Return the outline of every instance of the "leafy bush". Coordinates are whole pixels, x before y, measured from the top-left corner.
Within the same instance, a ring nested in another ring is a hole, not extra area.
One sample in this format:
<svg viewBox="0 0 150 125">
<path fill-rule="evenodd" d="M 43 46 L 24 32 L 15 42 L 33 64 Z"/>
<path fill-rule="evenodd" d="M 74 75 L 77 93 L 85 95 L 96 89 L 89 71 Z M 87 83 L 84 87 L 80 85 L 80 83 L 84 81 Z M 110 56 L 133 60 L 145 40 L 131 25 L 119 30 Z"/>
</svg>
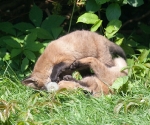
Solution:
<svg viewBox="0 0 150 125">
<path fill-rule="evenodd" d="M 135 56 L 134 55 L 132 59 L 128 59 L 127 61 L 128 63 L 128 67 L 124 67 L 126 68 L 122 70 L 128 69 L 128 76 L 121 77 L 116 80 L 112 86 L 113 89 L 118 92 L 124 92 L 122 93 L 132 92 L 132 88 L 133 90 L 135 86 L 136 87 L 138 82 L 142 84 L 144 84 L 149 87 L 150 83 L 149 80 L 150 82 L 150 50 L 145 50 L 147 49 L 143 50 L 141 54 L 137 57 Z"/>
<path fill-rule="evenodd" d="M 128 4 L 129 5 L 133 7 L 138 7 L 144 4 L 144 1 L 142 0 L 135 0 L 137 1 L 129 0 L 123 0 L 119 1 L 115 0 L 89 0 L 83 3 L 82 3 L 86 8 L 86 12 L 79 16 L 77 22 L 77 23 L 81 22 L 79 23 L 89 24 L 93 26 L 90 29 L 91 31 L 95 31 L 100 32 L 100 33 L 105 35 L 108 39 L 110 39 L 119 45 L 125 50 L 126 54 L 131 56 L 132 55 L 136 53 L 137 53 L 136 49 L 148 49 L 147 45 L 148 45 L 146 41 L 145 42 L 139 37 L 142 37 L 135 34 L 137 33 L 134 33 L 134 28 L 131 35 L 127 37 L 125 34 L 122 34 L 118 32 L 122 27 L 122 25 L 123 21 L 121 20 L 120 19 L 122 13 L 121 10 L 123 6 Z M 139 23 L 139 27 L 142 32 L 143 32 L 145 38 L 146 36 L 147 38 L 147 34 L 150 34 L 150 27 L 147 25 L 143 23 Z M 106 20 L 105 18 L 106 16 Z"/>
<path fill-rule="evenodd" d="M 61 26 L 65 19 L 63 16 L 55 15 L 51 15 L 46 18 L 43 16 L 43 12 L 38 6 L 34 5 L 30 11 L 29 16 L 30 22 L 20 22 L 14 25 L 9 22 L 0 22 L 0 29 L 1 33 L 0 38 L 0 65 L 1 63 L 0 69 L 4 70 L 8 64 L 13 70 L 18 71 L 25 74 L 32 69 L 33 65 L 38 57 L 42 52 L 48 42 L 59 37 L 63 29 Z M 73 17 L 76 12 L 80 10 L 81 15 L 77 15 L 78 19 L 74 20 L 77 24 L 82 26 L 83 23 L 88 25 L 92 25 L 90 29 L 91 31 L 95 31 L 99 32 L 119 45 L 123 48 L 128 56 L 138 53 L 144 49 L 148 49 L 146 42 L 141 42 L 141 38 L 133 32 L 130 36 L 126 36 L 118 32 L 122 26 L 122 20 L 120 20 L 122 12 L 122 7 L 127 4 L 133 7 L 138 7 L 144 4 L 144 0 L 131 1 L 133 0 L 124 0 L 120 1 L 114 0 L 113 1 L 107 0 L 90 0 L 86 1 L 82 0 L 77 2 L 70 0 L 72 1 L 68 1 L 68 4 L 73 5 L 73 10 L 70 20 L 70 24 L 67 25 L 70 32 L 71 25 L 74 25 L 73 21 Z M 150 27 L 143 23 L 140 23 L 139 26 L 140 29 L 143 33 L 145 38 L 150 34 Z M 54 6 L 59 6 L 59 12 L 63 5 L 58 2 L 56 2 Z M 84 6 L 87 12 L 81 11 Z M 75 7 L 75 3 L 79 7 Z"/>
<path fill-rule="evenodd" d="M 104 9 L 106 17 L 109 22 L 107 25 L 106 29 L 105 27 L 105 33 L 103 34 L 109 38 L 115 37 L 114 36 L 114 34 L 120 29 L 122 25 L 122 21 L 119 20 L 119 19 L 121 15 L 121 7 L 124 5 L 128 4 L 134 7 L 138 7 L 145 3 L 144 2 L 143 0 L 131 1 L 133 0 L 124 0 L 120 1 L 114 0 L 88 0 L 84 5 L 86 6 L 86 10 L 87 12 L 83 14 L 79 17 L 77 22 L 80 22 L 88 24 L 93 24 L 92 28 L 91 26 L 91 31 L 96 31 L 100 26 L 101 28 L 103 20 L 100 17 Z M 102 6 L 104 5 L 107 4 L 107 7 L 103 8 Z M 95 13 L 99 11 L 99 14 L 97 14 Z"/>
<path fill-rule="evenodd" d="M 29 18 L 32 23 L 21 22 L 14 25 L 9 22 L 1 22 L 0 25 L 0 29 L 1 33 L 0 42 L 0 69 L 5 70 L 6 66 L 8 65 L 13 68 L 13 70 L 23 73 L 26 71 L 31 71 L 29 70 L 35 62 L 37 58 L 42 52 L 49 41 L 56 39 L 61 33 L 63 29 L 60 25 L 61 25 L 65 18 L 63 16 L 55 15 L 51 15 L 47 17 L 47 18 L 43 20 L 43 13 L 41 9 L 35 5 L 34 5 L 30 11 L 29 14 Z"/>
</svg>

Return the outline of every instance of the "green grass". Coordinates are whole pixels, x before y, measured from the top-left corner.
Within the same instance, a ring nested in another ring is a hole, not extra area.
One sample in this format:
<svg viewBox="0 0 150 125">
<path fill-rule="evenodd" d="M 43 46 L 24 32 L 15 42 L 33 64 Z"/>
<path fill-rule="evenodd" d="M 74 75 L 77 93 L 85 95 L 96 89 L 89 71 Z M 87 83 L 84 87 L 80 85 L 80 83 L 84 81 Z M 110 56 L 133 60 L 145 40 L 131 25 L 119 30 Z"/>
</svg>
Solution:
<svg viewBox="0 0 150 125">
<path fill-rule="evenodd" d="M 84 94 L 81 90 L 69 91 L 61 91 L 57 93 L 49 93 L 42 91 L 37 91 L 22 85 L 19 80 L 17 80 L 11 76 L 11 78 L 2 76 L 4 77 L 0 77 L 0 124 L 3 125 L 62 125 L 150 125 L 150 91 L 149 84 L 143 83 L 141 81 L 136 83 L 136 84 L 128 94 L 124 95 L 117 93 L 113 95 L 103 96 L 96 98 L 93 97 L 88 94 Z"/>
</svg>

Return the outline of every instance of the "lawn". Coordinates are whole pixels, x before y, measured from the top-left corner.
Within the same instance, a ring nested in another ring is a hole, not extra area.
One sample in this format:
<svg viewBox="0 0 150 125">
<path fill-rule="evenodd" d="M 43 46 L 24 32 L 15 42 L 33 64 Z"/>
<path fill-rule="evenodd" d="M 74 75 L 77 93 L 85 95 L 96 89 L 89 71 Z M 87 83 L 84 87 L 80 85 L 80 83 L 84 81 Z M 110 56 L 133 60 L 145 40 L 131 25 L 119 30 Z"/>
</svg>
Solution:
<svg viewBox="0 0 150 125">
<path fill-rule="evenodd" d="M 88 94 L 83 93 L 82 90 L 67 91 L 65 90 L 55 93 L 49 93 L 42 91 L 37 91 L 27 87 L 21 84 L 19 79 L 18 79 L 12 75 L 8 76 L 1 76 L 0 79 L 0 124 L 3 125 L 150 125 L 150 92 L 149 83 L 146 83 L 141 80 L 135 81 L 133 84 L 132 90 L 127 94 L 116 93 L 112 95 L 102 96 L 98 98 L 95 98 Z"/>
</svg>

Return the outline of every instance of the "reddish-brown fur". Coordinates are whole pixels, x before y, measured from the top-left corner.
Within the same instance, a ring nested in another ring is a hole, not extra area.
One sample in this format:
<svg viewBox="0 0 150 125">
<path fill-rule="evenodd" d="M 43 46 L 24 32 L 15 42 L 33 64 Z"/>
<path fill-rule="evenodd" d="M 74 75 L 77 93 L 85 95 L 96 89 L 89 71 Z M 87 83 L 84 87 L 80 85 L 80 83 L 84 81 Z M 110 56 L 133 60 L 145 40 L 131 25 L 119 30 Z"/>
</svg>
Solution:
<svg viewBox="0 0 150 125">
<path fill-rule="evenodd" d="M 83 65 L 89 65 L 94 72 L 96 74 L 93 76 L 89 76 L 84 78 L 80 81 L 79 82 L 71 81 L 60 81 L 58 85 L 59 85 L 59 89 L 65 88 L 70 89 L 81 88 L 90 92 L 95 96 L 98 96 L 102 94 L 107 94 L 111 92 L 109 88 L 117 78 L 123 76 L 127 75 L 127 70 L 121 72 L 121 70 L 122 68 L 127 66 L 126 61 L 122 58 L 115 58 L 114 61 L 115 65 L 112 67 L 108 67 L 95 58 L 91 57 L 87 57 L 87 58 L 82 59 L 76 62 Z"/>
<path fill-rule="evenodd" d="M 68 67 L 76 60 L 77 60 L 88 57 L 94 57 L 98 59 L 101 63 L 109 66 L 113 66 L 114 64 L 111 53 L 117 53 L 125 57 L 124 51 L 121 48 L 104 37 L 96 33 L 82 30 L 83 31 L 76 31 L 71 33 L 51 42 L 46 48 L 42 55 L 39 57 L 35 65 L 32 73 L 30 77 L 22 81 L 22 83 L 26 85 L 37 89 L 41 89 L 45 84 L 51 81 L 52 81 L 51 75 L 53 74 L 55 80 L 59 74 L 57 73 L 62 70 L 61 67 L 59 71 L 56 70 L 56 73 L 52 72 L 55 65 L 59 64 L 63 62 L 63 67 L 64 69 Z"/>
</svg>

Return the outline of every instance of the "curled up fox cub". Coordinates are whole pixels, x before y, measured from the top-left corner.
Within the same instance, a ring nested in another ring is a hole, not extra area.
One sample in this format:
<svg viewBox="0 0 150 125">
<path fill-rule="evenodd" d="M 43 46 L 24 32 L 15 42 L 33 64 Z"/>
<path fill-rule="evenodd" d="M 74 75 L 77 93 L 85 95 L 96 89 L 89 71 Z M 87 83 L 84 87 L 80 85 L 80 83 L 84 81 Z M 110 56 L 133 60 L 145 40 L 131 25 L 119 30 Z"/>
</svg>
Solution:
<svg viewBox="0 0 150 125">
<path fill-rule="evenodd" d="M 57 83 L 62 80 L 59 76 L 61 72 L 65 70 L 70 68 L 74 61 L 89 57 L 92 57 L 96 59 L 100 62 L 107 67 L 111 67 L 115 66 L 115 63 L 113 59 L 112 60 L 112 55 L 118 55 L 123 58 L 126 59 L 125 54 L 122 48 L 114 43 L 110 41 L 103 36 L 93 32 L 82 30 L 80 31 L 78 30 L 61 37 L 60 38 L 49 43 L 49 44 L 46 48 L 41 56 L 40 56 L 35 64 L 34 68 L 31 75 L 27 78 L 22 81 L 22 83 L 33 88 L 38 89 L 42 89 L 47 83 L 52 82 L 57 82 Z M 71 74 L 73 70 L 70 70 L 70 72 L 66 74 Z"/>
</svg>

